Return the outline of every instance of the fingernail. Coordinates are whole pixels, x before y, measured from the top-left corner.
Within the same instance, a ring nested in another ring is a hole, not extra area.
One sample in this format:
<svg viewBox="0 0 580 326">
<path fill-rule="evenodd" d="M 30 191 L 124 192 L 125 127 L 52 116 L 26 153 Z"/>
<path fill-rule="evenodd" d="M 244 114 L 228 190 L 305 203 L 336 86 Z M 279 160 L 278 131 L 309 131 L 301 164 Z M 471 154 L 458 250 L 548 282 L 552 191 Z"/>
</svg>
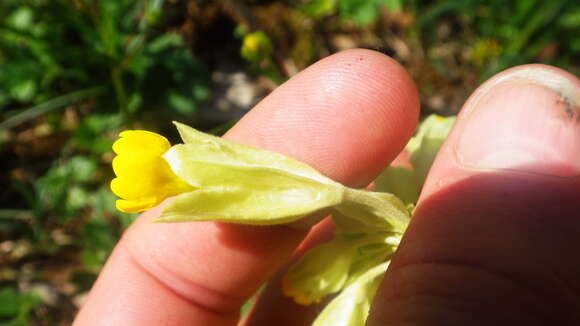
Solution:
<svg viewBox="0 0 580 326">
<path fill-rule="evenodd" d="M 580 176 L 580 82 L 572 76 L 553 68 L 538 66 L 528 66 L 513 69 L 497 76 L 483 85 L 467 103 L 461 118 L 463 129 L 459 131 L 459 138 L 455 148 L 457 160 L 464 167 L 476 169 L 504 169 L 523 172 L 564 177 Z"/>
</svg>

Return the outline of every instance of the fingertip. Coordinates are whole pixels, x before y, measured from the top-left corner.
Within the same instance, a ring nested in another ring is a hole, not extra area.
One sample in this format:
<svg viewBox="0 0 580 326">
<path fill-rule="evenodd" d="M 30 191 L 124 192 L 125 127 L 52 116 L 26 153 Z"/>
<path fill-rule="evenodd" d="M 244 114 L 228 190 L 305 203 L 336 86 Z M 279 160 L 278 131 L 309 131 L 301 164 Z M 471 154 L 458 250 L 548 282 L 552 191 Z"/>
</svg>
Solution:
<svg viewBox="0 0 580 326">
<path fill-rule="evenodd" d="M 400 152 L 415 129 L 419 111 L 419 101 L 416 88 L 411 78 L 402 66 L 394 60 L 376 51 L 357 49 L 341 52 L 319 61 L 288 81 L 261 102 L 225 136 L 232 140 L 242 139 L 251 145 L 277 151 L 308 163 L 335 180 L 358 186 L 362 186 L 369 182 Z"/>
</svg>

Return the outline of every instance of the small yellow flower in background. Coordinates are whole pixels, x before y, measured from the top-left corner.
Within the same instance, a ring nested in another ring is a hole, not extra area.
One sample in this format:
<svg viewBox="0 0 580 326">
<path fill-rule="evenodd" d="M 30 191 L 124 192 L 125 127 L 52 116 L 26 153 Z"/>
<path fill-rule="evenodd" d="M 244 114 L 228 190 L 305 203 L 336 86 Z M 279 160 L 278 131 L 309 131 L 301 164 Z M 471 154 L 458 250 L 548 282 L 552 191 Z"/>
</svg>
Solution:
<svg viewBox="0 0 580 326">
<path fill-rule="evenodd" d="M 262 31 L 255 31 L 257 32 L 250 33 L 245 36 L 244 37 L 242 46 L 240 50 L 241 56 L 245 59 L 251 62 L 260 62 L 266 60 L 271 54 L 273 50 L 272 42 L 266 34 Z"/>
<path fill-rule="evenodd" d="M 171 146 L 166 138 L 156 133 L 140 130 L 128 130 L 120 133 L 120 137 L 113 145 L 113 150 L 117 155 L 113 161 L 113 168 L 117 177 L 111 181 L 111 190 L 122 199 L 116 201 L 117 210 L 128 213 L 140 212 L 155 206 L 167 198 L 182 193 L 194 190 L 194 188 L 174 174 L 162 156 Z"/>
</svg>

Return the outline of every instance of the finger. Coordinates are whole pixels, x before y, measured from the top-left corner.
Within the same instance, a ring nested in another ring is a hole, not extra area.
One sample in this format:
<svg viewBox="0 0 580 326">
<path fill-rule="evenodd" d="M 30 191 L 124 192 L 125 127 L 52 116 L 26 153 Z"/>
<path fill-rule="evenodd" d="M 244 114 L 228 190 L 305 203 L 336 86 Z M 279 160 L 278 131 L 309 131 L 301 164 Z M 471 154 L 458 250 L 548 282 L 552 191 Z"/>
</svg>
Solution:
<svg viewBox="0 0 580 326">
<path fill-rule="evenodd" d="M 157 208 L 141 216 L 121 239 L 92 290 L 77 320 L 77 325 L 231 325 L 237 321 L 239 308 L 248 297 L 285 262 L 306 232 L 282 226 L 268 227 L 244 226 L 210 222 L 171 224 L 150 223 L 161 211 Z M 367 183 L 404 145 L 415 126 L 418 110 L 418 102 L 414 85 L 402 68 L 392 60 L 376 52 L 361 50 L 340 53 L 321 61 L 298 75 L 271 94 L 246 116 L 226 135 L 228 139 L 283 153 L 309 164 L 336 180 L 353 185 Z"/>
<path fill-rule="evenodd" d="M 580 325 L 580 260 L 578 254 L 580 247 L 580 80 L 562 70 L 541 65 L 529 65 L 511 69 L 496 76 L 479 88 L 466 103 L 451 134 L 439 153 L 427 180 L 415 214 L 379 291 L 369 324 L 514 325 Z"/>
<path fill-rule="evenodd" d="M 310 325 L 324 306 L 325 302 L 318 303 L 306 306 L 295 303 L 293 299 L 284 295 L 281 286 L 283 276 L 290 267 L 305 253 L 310 249 L 319 245 L 332 239 L 334 234 L 334 225 L 330 218 L 326 218 L 312 228 L 304 240 L 292 256 L 289 262 L 270 279 L 260 294 L 256 299 L 251 309 L 244 317 L 240 324 L 244 326 L 261 325 L 293 326 Z"/>
</svg>

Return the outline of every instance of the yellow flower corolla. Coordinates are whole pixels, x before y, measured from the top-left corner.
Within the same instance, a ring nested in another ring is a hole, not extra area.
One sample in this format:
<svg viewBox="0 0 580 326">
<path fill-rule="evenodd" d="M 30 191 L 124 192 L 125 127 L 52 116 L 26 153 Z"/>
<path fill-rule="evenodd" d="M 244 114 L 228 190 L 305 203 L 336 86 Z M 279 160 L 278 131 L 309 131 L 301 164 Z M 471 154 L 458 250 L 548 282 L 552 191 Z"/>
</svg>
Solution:
<svg viewBox="0 0 580 326">
<path fill-rule="evenodd" d="M 241 49 L 241 54 L 243 58 L 249 61 L 254 62 L 259 62 L 265 60 L 272 52 L 272 44 L 270 40 L 266 34 L 262 31 L 257 31 L 252 33 L 248 34 L 244 37 Z"/>
<path fill-rule="evenodd" d="M 171 146 L 168 140 L 159 134 L 142 130 L 129 130 L 120 133 L 120 137 L 113 145 L 113 150 L 117 155 L 113 161 L 113 168 L 117 177 L 111 181 L 111 190 L 122 199 L 116 201 L 117 210 L 128 213 L 139 212 L 155 206 L 168 197 L 191 191 L 196 189 L 176 176 L 162 156 Z"/>
</svg>

